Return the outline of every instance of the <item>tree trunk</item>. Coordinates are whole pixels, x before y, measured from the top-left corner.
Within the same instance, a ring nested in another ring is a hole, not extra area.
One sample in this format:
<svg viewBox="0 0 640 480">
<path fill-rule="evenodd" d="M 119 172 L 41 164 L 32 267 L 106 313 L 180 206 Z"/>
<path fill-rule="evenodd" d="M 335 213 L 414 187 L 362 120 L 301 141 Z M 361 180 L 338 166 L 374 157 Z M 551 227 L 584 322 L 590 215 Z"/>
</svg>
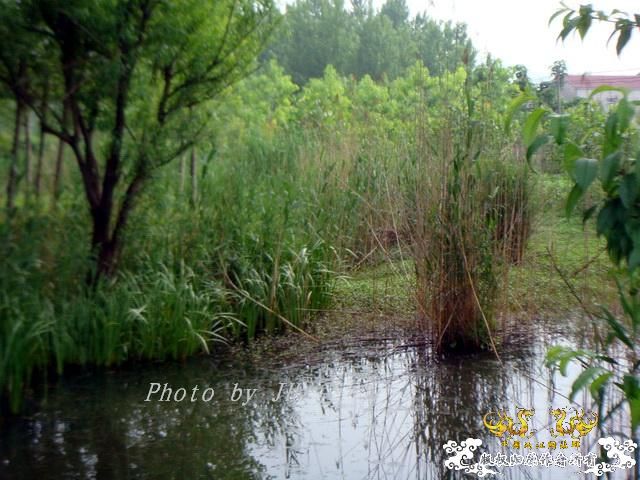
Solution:
<svg viewBox="0 0 640 480">
<path fill-rule="evenodd" d="M 34 186 L 36 198 L 39 198 L 41 193 L 41 184 L 43 160 L 45 144 L 45 133 L 41 127 L 40 133 L 38 149 L 38 153 L 35 173 Z"/>
<path fill-rule="evenodd" d="M 134 202 L 142 188 L 147 172 L 141 167 L 128 186 L 121 205 L 117 211 L 113 208 L 113 189 L 107 188 L 103 191 L 100 205 L 92 211 L 93 230 L 92 239 L 92 249 L 96 259 L 96 268 L 92 275 L 87 278 L 88 283 L 95 287 L 103 275 L 109 276 L 114 273 L 122 244 L 122 232 L 128 220 L 129 215 L 134 206 Z M 115 225 L 111 229 L 111 218 L 115 212 Z"/>
<path fill-rule="evenodd" d="M 61 187 L 63 172 L 65 142 L 61 139 L 59 139 L 57 149 L 55 166 L 53 188 L 53 198 L 52 207 L 55 208 L 61 192 Z M 62 122 L 64 127 L 66 127 L 69 114 L 68 115 L 69 110 L 66 104 L 64 106 Z"/>
<path fill-rule="evenodd" d="M 180 164 L 179 168 L 180 174 L 180 178 L 179 191 L 181 195 L 184 192 L 185 176 L 186 167 L 186 163 L 184 155 L 183 155 L 181 156 L 180 157 Z"/>
<path fill-rule="evenodd" d="M 92 211 L 92 252 L 96 259 L 96 266 L 93 279 L 92 277 L 89 283 L 95 285 L 102 275 L 109 275 L 113 272 L 115 264 L 115 255 L 117 246 L 110 237 L 110 229 L 111 207 L 102 205 Z"/>
<path fill-rule="evenodd" d="M 64 153 L 64 149 L 65 145 L 63 140 L 59 140 L 57 150 L 54 176 L 53 191 L 53 206 L 55 207 L 60 196 L 61 192 L 63 169 Z"/>
<path fill-rule="evenodd" d="M 10 157 L 10 161 L 6 192 L 7 196 L 6 207 L 9 214 L 15 209 L 15 198 L 18 175 L 17 171 L 20 131 L 20 124 L 24 107 L 23 103 L 19 100 L 16 100 L 16 109 L 15 114 L 13 139 Z"/>
<path fill-rule="evenodd" d="M 48 88 L 48 81 L 46 84 L 41 106 L 42 114 L 42 118 L 40 122 L 40 126 L 38 150 L 34 183 L 34 187 L 36 196 L 39 199 L 41 192 L 41 183 L 44 151 L 45 147 L 45 131 L 44 126 L 46 122 L 48 99 L 49 86 Z"/>
<path fill-rule="evenodd" d="M 198 196 L 197 183 L 197 159 L 195 147 L 194 146 L 191 150 L 190 166 L 191 182 L 191 203 L 194 207 L 196 205 Z"/>
<path fill-rule="evenodd" d="M 24 111 L 24 130 L 25 152 L 25 157 L 24 161 L 25 169 L 24 168 L 25 185 L 24 189 L 27 199 L 29 198 L 31 189 L 32 177 L 31 160 L 32 154 L 32 150 L 30 130 L 30 112 L 27 108 Z"/>
</svg>

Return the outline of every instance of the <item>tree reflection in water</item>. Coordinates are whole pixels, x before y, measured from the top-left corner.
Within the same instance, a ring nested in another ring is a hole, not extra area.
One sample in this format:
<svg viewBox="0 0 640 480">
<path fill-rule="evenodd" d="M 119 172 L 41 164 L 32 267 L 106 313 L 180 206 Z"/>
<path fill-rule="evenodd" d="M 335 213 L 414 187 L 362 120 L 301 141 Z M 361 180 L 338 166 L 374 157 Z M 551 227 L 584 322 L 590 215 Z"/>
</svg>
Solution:
<svg viewBox="0 0 640 480">
<path fill-rule="evenodd" d="M 542 361 L 549 337 L 542 331 L 505 349 L 501 363 L 490 353 L 465 357 L 435 358 L 428 347 L 417 342 L 401 345 L 403 340 L 330 349 L 322 353 L 321 360 L 279 366 L 252 363 L 230 364 L 231 360 L 202 358 L 183 365 L 168 365 L 82 377 L 63 382 L 51 391 L 38 412 L 29 417 L 5 421 L 0 438 L 0 478 L 70 478 L 123 479 L 127 478 L 174 479 L 306 478 L 387 479 L 464 478 L 444 468 L 445 453 L 442 447 L 449 440 L 462 441 L 469 437 L 482 438 L 483 448 L 493 453 L 501 451 L 500 441 L 483 428 L 482 417 L 486 412 L 499 407 L 513 413 L 516 407 L 535 407 L 537 427 L 542 437 L 547 433 L 549 405 L 569 404 L 567 400 L 554 393 L 554 388 L 567 391 L 570 380 L 562 379 L 555 386 Z M 144 402 L 151 382 L 165 382 L 175 387 L 213 387 L 217 393 L 211 402 Z M 504 469 L 502 478 L 566 478 L 567 471 L 520 469 Z M 256 395 L 246 406 L 228 401 L 234 382 L 245 388 L 258 388 Z M 273 403 L 281 382 L 295 385 L 291 395 Z"/>
</svg>

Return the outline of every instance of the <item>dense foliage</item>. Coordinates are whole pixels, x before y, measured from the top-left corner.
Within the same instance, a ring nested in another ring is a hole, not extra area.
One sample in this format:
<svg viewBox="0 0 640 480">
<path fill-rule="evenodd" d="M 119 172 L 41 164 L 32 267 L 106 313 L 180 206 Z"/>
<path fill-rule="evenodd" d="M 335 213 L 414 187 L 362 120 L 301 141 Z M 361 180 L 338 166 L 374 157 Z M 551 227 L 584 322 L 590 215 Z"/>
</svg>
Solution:
<svg viewBox="0 0 640 480">
<path fill-rule="evenodd" d="M 434 76 L 454 70 L 461 64 L 473 64 L 475 51 L 467 35 L 465 25 L 438 22 L 423 14 L 419 14 L 412 18 L 405 0 L 387 0 L 377 12 L 369 4 L 361 0 L 353 0 L 348 9 L 343 0 L 298 0 L 287 8 L 282 28 L 265 55 L 275 57 L 297 84 L 302 84 L 311 78 L 321 77 L 327 65 L 331 64 L 344 76 L 353 75 L 360 79 L 367 74 L 375 80 L 392 80 L 399 76 L 416 61 L 421 61 Z"/>
</svg>

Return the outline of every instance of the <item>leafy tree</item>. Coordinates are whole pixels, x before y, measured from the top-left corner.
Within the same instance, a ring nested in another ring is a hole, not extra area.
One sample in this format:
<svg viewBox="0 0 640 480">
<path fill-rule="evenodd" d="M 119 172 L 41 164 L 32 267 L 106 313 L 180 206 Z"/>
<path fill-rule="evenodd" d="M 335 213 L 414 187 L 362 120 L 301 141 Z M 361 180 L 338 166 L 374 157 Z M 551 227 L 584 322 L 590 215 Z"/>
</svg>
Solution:
<svg viewBox="0 0 640 480">
<path fill-rule="evenodd" d="M 349 123 L 351 112 L 351 101 L 348 96 L 344 80 L 339 75 L 335 68 L 329 65 L 325 70 L 323 77 L 319 79 L 311 79 L 304 88 L 298 102 L 298 114 L 303 124 L 314 129 L 331 134 L 342 131 Z"/>
<path fill-rule="evenodd" d="M 360 27 L 360 40 L 356 59 L 353 66 L 354 72 L 360 78 L 369 75 L 378 81 L 386 77 L 391 78 L 398 76 L 401 72 L 403 52 L 406 47 L 403 37 L 395 28 L 388 16 L 384 15 L 376 15 L 365 18 Z"/>
<path fill-rule="evenodd" d="M 561 92 L 564 86 L 567 73 L 566 63 L 562 60 L 556 60 L 550 68 L 551 80 L 541 82 L 537 85 L 536 92 L 539 100 L 544 104 L 548 106 L 558 113 L 562 113 L 563 103 L 561 96 Z"/>
<path fill-rule="evenodd" d="M 247 74 L 270 33 L 276 10 L 271 0 L 222 0 L 218 1 L 176 0 L 169 2 L 158 0 L 115 0 L 111 2 L 86 2 L 79 0 L 32 0 L 21 2 L 2 0 L 0 28 L 9 35 L 0 47 L 0 79 L 12 89 L 17 99 L 37 113 L 45 132 L 61 139 L 73 153 L 79 168 L 92 222 L 91 248 L 95 255 L 96 269 L 90 280 L 95 283 L 101 275 L 113 272 L 122 244 L 122 235 L 134 203 L 155 169 L 179 156 L 197 142 L 205 129 L 208 113 L 204 105 L 231 84 Z M 46 103 L 36 81 L 16 81 L 16 73 L 23 67 L 27 78 L 43 80 L 45 62 L 49 66 L 46 80 L 56 87 L 50 91 Z M 24 61 L 21 52 L 30 52 Z"/>
<path fill-rule="evenodd" d="M 270 49 L 270 55 L 276 57 L 278 61 L 299 85 L 304 84 L 309 78 L 321 78 L 327 65 L 333 65 L 340 72 L 350 71 L 359 43 L 354 18 L 347 13 L 343 0 L 298 0 L 292 5 L 288 6 L 283 22 L 282 28 Z"/>
<path fill-rule="evenodd" d="M 424 15 L 417 15 L 413 22 L 413 34 L 417 52 L 417 56 L 428 69 L 432 75 L 438 76 L 447 71 L 454 71 L 462 64 L 472 67 L 475 61 L 476 53 L 471 41 L 468 37 L 465 24 L 453 24 L 449 22 L 437 22 Z"/>
<path fill-rule="evenodd" d="M 380 15 L 387 17 L 392 22 L 393 26 L 397 29 L 404 25 L 406 25 L 409 19 L 409 10 L 405 0 L 386 0 L 380 11 Z"/>
<path fill-rule="evenodd" d="M 552 64 L 551 70 L 553 82 L 555 93 L 555 99 L 556 111 L 561 113 L 562 107 L 561 92 L 564 86 L 565 80 L 567 73 L 567 69 L 566 64 L 564 60 L 557 60 Z"/>
<path fill-rule="evenodd" d="M 215 145 L 216 151 L 223 151 L 227 148 L 249 142 L 249 136 L 262 139 L 269 138 L 279 129 L 287 128 L 296 113 L 293 95 L 300 89 L 275 61 L 272 60 L 257 72 L 233 86 L 212 105 L 213 122 L 212 126 L 215 133 Z"/>
<path fill-rule="evenodd" d="M 527 68 L 523 65 L 516 65 L 514 68 L 514 80 L 520 90 L 520 91 L 524 91 L 531 87 L 531 80 L 529 79 L 528 72 Z"/>
<path fill-rule="evenodd" d="M 463 25 L 437 22 L 424 15 L 419 15 L 411 20 L 405 0 L 388 0 L 377 13 L 365 1 L 357 0 L 351 2 L 352 10 L 347 12 L 343 0 L 297 0 L 294 4 L 287 7 L 282 28 L 269 50 L 267 57 L 275 57 L 285 70 L 300 86 L 309 79 L 322 77 L 326 65 L 333 65 L 342 76 L 355 75 L 359 78 L 368 75 L 377 80 L 397 78 L 419 58 L 435 74 L 454 70 L 462 63 L 472 66 L 475 52 Z"/>
<path fill-rule="evenodd" d="M 363 145 L 373 144 L 378 141 L 385 141 L 393 132 L 395 124 L 395 120 L 392 109 L 392 102 L 390 102 L 388 85 L 377 83 L 369 76 L 365 75 L 354 87 L 352 94 L 353 115 L 355 123 L 358 129 L 358 137 Z"/>
</svg>

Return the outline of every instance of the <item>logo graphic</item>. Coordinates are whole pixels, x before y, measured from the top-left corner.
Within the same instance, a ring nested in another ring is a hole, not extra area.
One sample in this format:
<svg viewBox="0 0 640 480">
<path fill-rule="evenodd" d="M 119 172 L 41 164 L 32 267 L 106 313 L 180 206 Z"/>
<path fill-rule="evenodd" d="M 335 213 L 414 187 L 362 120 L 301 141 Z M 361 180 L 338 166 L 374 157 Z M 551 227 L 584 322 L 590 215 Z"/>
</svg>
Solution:
<svg viewBox="0 0 640 480">
<path fill-rule="evenodd" d="M 505 410 L 490 411 L 483 416 L 483 424 L 491 434 L 501 439 L 501 445 L 516 451 L 508 455 L 504 453 L 491 454 L 486 452 L 482 453 L 478 462 L 474 462 L 474 453 L 482 444 L 482 439 L 468 438 L 460 443 L 450 440 L 442 447 L 449 456 L 444 462 L 447 469 L 476 475 L 480 477 L 499 474 L 495 467 L 513 467 L 517 466 L 574 468 L 584 473 L 592 473 L 598 477 L 610 472 L 633 468 L 636 463 L 632 455 L 637 446 L 632 440 L 621 442 L 611 437 L 599 438 L 598 443 L 611 461 L 596 463 L 597 457 L 596 453 L 591 452 L 584 455 L 580 452 L 581 439 L 589 434 L 597 425 L 599 419 L 597 413 L 591 412 L 585 413 L 583 409 L 567 408 L 553 408 L 549 410 L 550 422 L 548 439 L 541 438 L 543 432 L 532 429 L 535 410 L 528 408 L 517 408 L 515 417 L 509 416 Z M 556 449 L 561 452 L 554 455 Z"/>
<path fill-rule="evenodd" d="M 513 436 L 526 437 L 531 437 L 536 431 L 529 431 L 529 427 L 530 419 L 535 415 L 535 410 L 531 409 L 519 408 L 516 415 L 517 423 L 503 411 L 490 411 L 483 418 L 483 424 L 494 436 L 508 438 Z M 570 436 L 574 438 L 585 437 L 598 423 L 598 414 L 590 411 L 586 416 L 583 409 L 570 408 L 575 413 L 567 419 L 568 414 L 565 408 L 550 409 L 550 414 L 555 420 L 550 432 L 553 437 Z"/>
<path fill-rule="evenodd" d="M 520 408 L 517 413 L 516 417 L 520 424 L 516 427 L 512 418 L 503 411 L 493 412 L 495 411 L 488 412 L 483 418 L 484 426 L 494 435 L 498 437 L 503 437 L 518 436 L 522 437 L 526 436 L 529 429 L 529 419 L 535 414 L 535 410 Z M 528 434 L 529 438 L 534 432 L 529 432 Z"/>
</svg>

